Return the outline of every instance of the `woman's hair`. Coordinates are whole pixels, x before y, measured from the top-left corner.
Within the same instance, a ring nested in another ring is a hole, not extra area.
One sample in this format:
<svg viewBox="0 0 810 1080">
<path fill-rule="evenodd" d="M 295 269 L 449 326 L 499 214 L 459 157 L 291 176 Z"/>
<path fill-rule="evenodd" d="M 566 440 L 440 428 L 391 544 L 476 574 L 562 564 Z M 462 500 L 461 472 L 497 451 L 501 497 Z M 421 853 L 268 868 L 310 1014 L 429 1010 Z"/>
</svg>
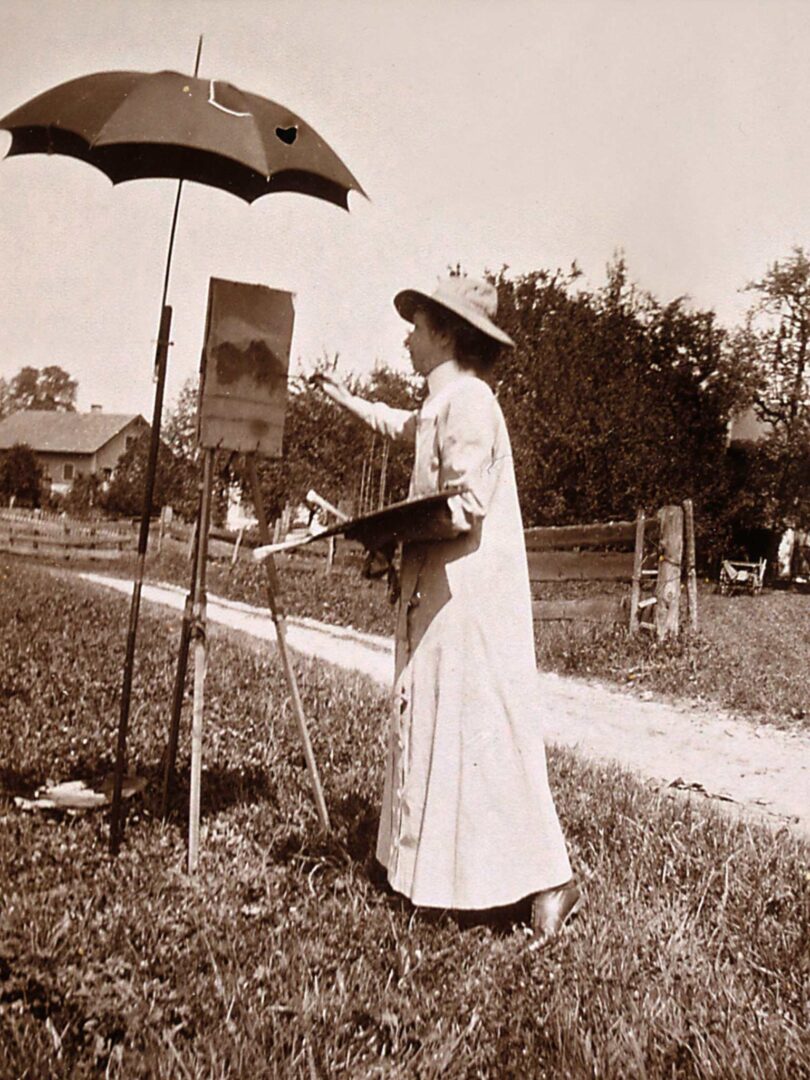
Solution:
<svg viewBox="0 0 810 1080">
<path fill-rule="evenodd" d="M 472 371 L 481 376 L 485 376 L 490 373 L 503 348 L 501 344 L 473 326 L 461 317 L 441 306 L 430 304 L 419 308 L 423 313 L 432 330 L 437 333 L 449 336 L 452 341 L 456 360 L 461 367 Z"/>
</svg>

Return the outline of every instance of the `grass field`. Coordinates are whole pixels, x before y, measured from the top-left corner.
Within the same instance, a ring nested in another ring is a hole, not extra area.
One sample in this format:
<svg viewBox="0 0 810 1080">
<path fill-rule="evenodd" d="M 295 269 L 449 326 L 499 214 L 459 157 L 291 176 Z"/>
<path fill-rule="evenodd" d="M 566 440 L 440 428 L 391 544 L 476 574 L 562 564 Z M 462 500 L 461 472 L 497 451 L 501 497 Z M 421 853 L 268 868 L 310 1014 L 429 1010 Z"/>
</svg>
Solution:
<svg viewBox="0 0 810 1080">
<path fill-rule="evenodd" d="M 755 597 L 744 595 L 722 597 L 706 583 L 699 590 L 700 633 L 683 632 L 678 641 L 660 644 L 648 635 L 629 636 L 623 627 L 562 623 L 539 624 L 536 636 L 539 667 L 566 674 L 593 677 L 707 705 L 712 705 L 781 726 L 810 726 L 810 595 L 770 589 Z"/>
<path fill-rule="evenodd" d="M 372 858 L 387 708 L 385 695 L 361 679 L 302 662 L 297 668 L 333 822 L 333 835 L 321 836 L 274 656 L 214 632 L 208 676 L 201 867 L 192 880 L 185 873 L 185 806 L 188 798 L 187 735 L 181 740 L 181 772 L 172 820 L 164 825 L 155 817 L 177 633 L 176 619 L 143 612 L 130 737 L 131 764 L 151 782 L 130 807 L 123 853 L 115 860 L 106 854 L 108 824 L 105 811 L 70 814 L 22 812 L 11 797 L 49 779 L 99 778 L 111 768 L 128 601 L 18 562 L 0 560 L 0 819 L 0 1076 L 7 1077 L 565 1077 L 677 1077 L 794 1078 L 810 1075 L 807 1000 L 810 935 L 810 849 L 793 835 L 737 823 L 632 778 L 559 751 L 550 752 L 550 775 L 576 869 L 586 885 L 588 907 L 569 932 L 545 951 L 533 951 L 520 908 L 474 920 L 414 909 L 388 891 Z"/>
</svg>

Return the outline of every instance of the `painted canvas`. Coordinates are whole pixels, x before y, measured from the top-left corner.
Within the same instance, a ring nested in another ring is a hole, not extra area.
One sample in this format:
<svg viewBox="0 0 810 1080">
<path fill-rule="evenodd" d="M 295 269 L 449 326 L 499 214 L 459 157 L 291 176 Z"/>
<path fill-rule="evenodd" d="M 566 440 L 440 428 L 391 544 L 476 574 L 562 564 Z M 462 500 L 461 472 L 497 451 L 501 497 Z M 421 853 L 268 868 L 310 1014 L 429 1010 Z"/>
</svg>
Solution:
<svg viewBox="0 0 810 1080">
<path fill-rule="evenodd" d="M 204 448 L 218 448 L 273 457 L 281 457 L 287 394 L 287 377 L 294 319 L 293 297 L 291 293 L 261 285 L 210 278 L 206 334 L 202 357 L 198 425 L 199 445 Z"/>
</svg>

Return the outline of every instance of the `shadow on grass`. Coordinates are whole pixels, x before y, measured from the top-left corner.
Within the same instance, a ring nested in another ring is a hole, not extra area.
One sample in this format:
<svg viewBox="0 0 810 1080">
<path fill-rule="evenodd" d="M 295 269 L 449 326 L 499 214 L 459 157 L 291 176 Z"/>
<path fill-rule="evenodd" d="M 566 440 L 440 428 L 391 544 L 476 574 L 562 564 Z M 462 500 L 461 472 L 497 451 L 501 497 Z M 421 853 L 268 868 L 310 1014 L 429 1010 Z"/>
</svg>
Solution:
<svg viewBox="0 0 810 1080">
<path fill-rule="evenodd" d="M 331 831 L 327 834 L 314 826 L 306 829 L 293 825 L 274 841 L 268 853 L 271 860 L 280 865 L 296 863 L 303 874 L 317 866 L 330 866 L 336 872 L 349 863 L 378 892 L 386 896 L 393 907 L 405 913 L 414 913 L 426 925 L 446 925 L 449 920 L 463 932 L 484 929 L 499 936 L 513 934 L 515 926 L 528 921 L 529 899 L 505 907 L 469 912 L 417 907 L 390 886 L 384 867 L 376 860 L 376 840 L 379 815 L 378 805 L 356 791 L 330 802 L 329 808 Z M 255 767 L 236 769 L 222 768 L 206 769 L 203 776 L 201 799 L 201 820 L 212 818 L 235 807 L 261 803 L 275 811 L 281 807 L 277 784 L 264 768 Z M 144 791 L 124 801 L 124 828 L 130 817 L 159 819 L 161 815 L 164 767 L 162 760 L 137 769 L 147 782 Z M 167 818 L 169 824 L 183 830 L 187 829 L 190 786 L 190 769 L 188 765 L 174 773 Z M 0 799 L 21 795 L 30 798 L 43 779 L 27 772 L 21 773 L 0 769 Z M 100 769 L 92 767 L 82 770 L 89 783 L 99 783 Z M 50 816 L 62 817 L 69 811 L 57 809 L 45 811 Z"/>
<path fill-rule="evenodd" d="M 276 786 L 266 770 L 257 766 L 237 769 L 220 768 L 204 769 L 202 776 L 200 815 L 202 820 L 217 815 L 234 807 L 264 803 L 274 806 L 278 805 L 278 795 Z M 174 772 L 171 784 L 167 820 L 173 823 L 187 823 L 190 789 L 190 765 Z M 164 766 L 162 761 L 155 765 L 142 768 L 138 771 L 148 780 L 143 800 L 144 808 L 156 818 L 161 815 L 164 778 Z"/>
</svg>

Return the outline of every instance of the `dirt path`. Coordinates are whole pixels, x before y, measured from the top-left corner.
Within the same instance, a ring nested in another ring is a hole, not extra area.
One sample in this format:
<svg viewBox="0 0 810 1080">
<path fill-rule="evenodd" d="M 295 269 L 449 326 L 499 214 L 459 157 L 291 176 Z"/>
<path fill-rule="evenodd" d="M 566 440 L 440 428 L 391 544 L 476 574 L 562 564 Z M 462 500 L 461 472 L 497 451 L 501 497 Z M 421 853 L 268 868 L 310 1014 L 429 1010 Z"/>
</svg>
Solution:
<svg viewBox="0 0 810 1080">
<path fill-rule="evenodd" d="M 717 711 L 696 710 L 691 707 L 641 698 L 611 687 L 542 672 L 538 673 L 548 741 L 575 748 L 589 757 L 616 761 L 647 778 L 718 801 L 718 805 L 776 824 L 790 824 L 810 838 L 810 734 L 763 726 Z M 393 668 L 393 647 L 390 639 L 302 618 L 288 619 L 288 642 L 291 649 L 367 675 L 384 686 L 391 683 Z M 250 605 L 208 596 L 208 619 L 269 641 L 275 639 L 274 626 L 267 611 Z M 186 592 L 178 587 L 144 585 L 142 599 L 182 610 Z M 86 573 L 81 578 L 130 594 L 132 585 L 130 581 Z"/>
</svg>

